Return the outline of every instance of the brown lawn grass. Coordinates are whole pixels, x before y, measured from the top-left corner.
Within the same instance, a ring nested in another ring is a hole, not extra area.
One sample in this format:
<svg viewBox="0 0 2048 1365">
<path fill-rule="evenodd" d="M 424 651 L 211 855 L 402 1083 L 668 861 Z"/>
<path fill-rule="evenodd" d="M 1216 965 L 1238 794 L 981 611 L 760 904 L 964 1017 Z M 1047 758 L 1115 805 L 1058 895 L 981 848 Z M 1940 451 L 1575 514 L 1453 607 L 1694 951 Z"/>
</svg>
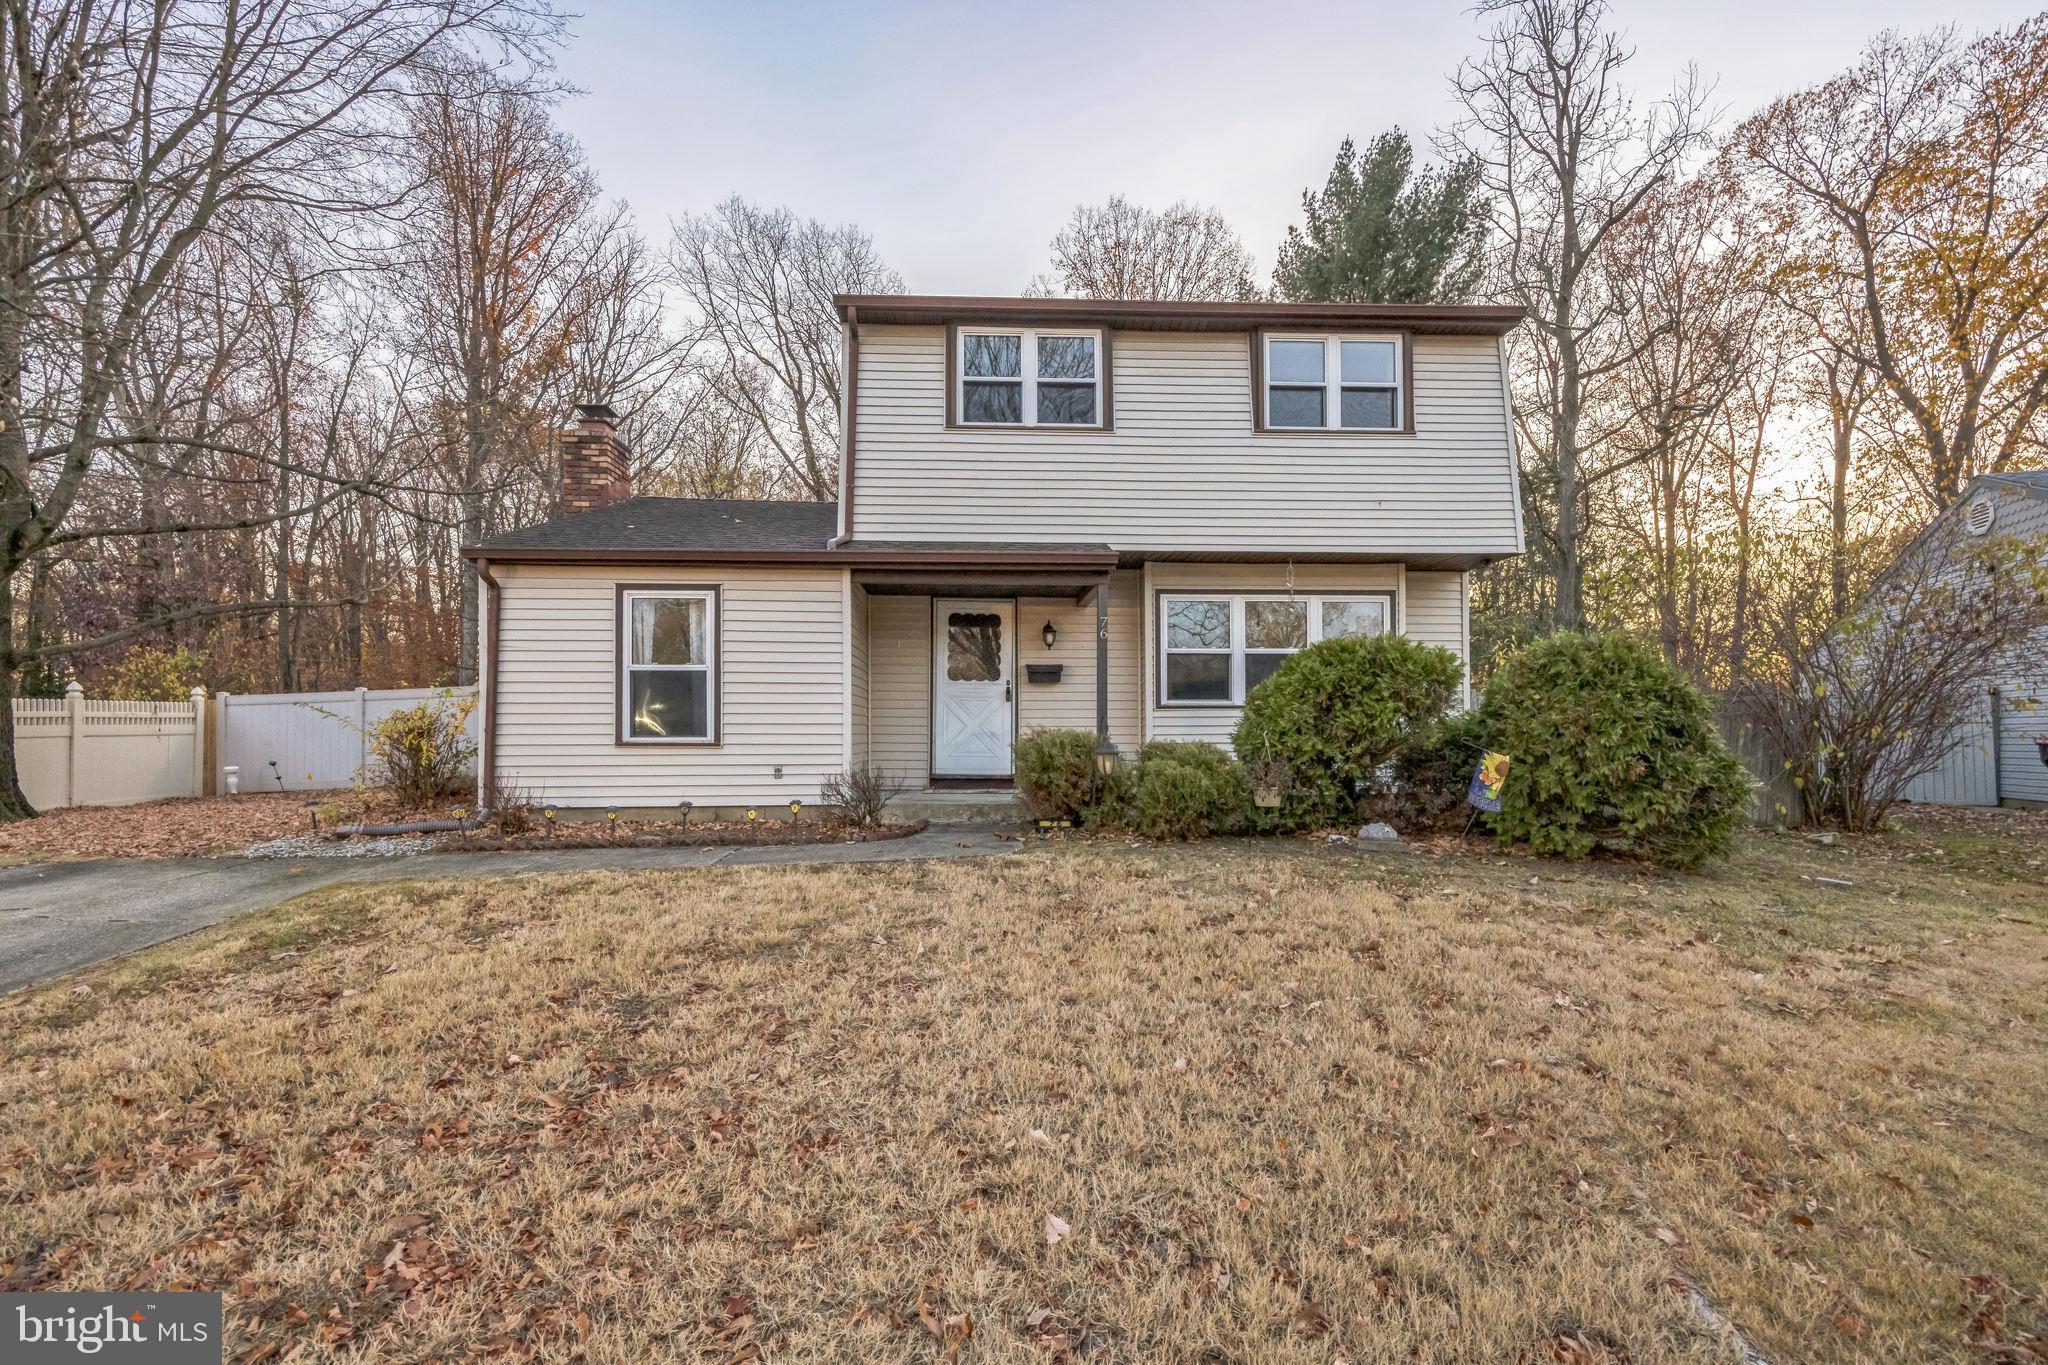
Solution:
<svg viewBox="0 0 2048 1365">
<path fill-rule="evenodd" d="M 1062 847 L 974 863 L 616 875 L 384 886 L 327 893 L 0 1003 L 0 1274 L 14 1288 L 218 1287 L 227 1293 L 230 1355 L 441 1359 L 492 1353 L 611 1362 L 654 1360 L 1734 1360 L 1682 1292 L 1687 1278 L 1772 1361 L 2011 1360 L 2043 1335 L 2048 1236 L 2048 891 L 2017 826 L 1952 829 L 1834 849 L 1760 835 L 1728 866 L 1697 879 L 1497 857 L 1373 859 L 1314 846 Z M 1849 876 L 1848 893 L 1803 878 Z"/>
</svg>

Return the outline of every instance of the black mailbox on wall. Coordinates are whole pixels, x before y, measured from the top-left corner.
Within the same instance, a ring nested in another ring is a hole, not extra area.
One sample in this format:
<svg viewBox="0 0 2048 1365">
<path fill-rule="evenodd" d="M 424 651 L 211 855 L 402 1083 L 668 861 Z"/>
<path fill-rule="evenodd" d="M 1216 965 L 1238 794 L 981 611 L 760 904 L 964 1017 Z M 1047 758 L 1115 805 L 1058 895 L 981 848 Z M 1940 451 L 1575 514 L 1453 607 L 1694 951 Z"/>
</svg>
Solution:
<svg viewBox="0 0 2048 1365">
<path fill-rule="evenodd" d="M 1058 663 L 1044 664 L 1026 663 L 1027 682 L 1031 684 L 1055 684 L 1061 681 L 1063 673 L 1063 665 Z"/>
</svg>

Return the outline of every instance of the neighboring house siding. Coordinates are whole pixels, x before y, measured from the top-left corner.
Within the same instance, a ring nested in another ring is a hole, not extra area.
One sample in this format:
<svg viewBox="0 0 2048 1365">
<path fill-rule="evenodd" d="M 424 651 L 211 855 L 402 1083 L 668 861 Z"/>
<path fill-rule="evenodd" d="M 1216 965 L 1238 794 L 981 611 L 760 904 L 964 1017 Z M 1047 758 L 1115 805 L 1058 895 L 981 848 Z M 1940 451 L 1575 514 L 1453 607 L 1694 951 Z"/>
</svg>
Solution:
<svg viewBox="0 0 2048 1365">
<path fill-rule="evenodd" d="M 1038 728 L 1096 729 L 1096 671 L 1095 608 L 1092 600 L 1061 599 L 1020 599 L 1018 612 L 1020 696 L 1017 716 L 1020 734 Z M 1134 752 L 1143 739 L 1141 573 L 1131 569 L 1113 574 L 1110 593 L 1110 667 L 1109 718 L 1111 737 L 1121 751 Z M 1031 663 L 1063 664 L 1063 678 L 1057 685 L 1034 685 L 1022 681 L 1024 666 Z M 1040 634 L 1048 619 L 1056 625 L 1059 636 L 1054 650 L 1046 650 Z"/>
<path fill-rule="evenodd" d="M 1104 541 L 1125 549 L 1231 549 L 1385 555 L 1517 553 L 1517 514 L 1499 344 L 1493 337 L 1420 336 L 1414 342 L 1415 435 L 1253 432 L 1249 333 L 1113 332 L 1113 431 L 967 430 L 946 428 L 945 328 L 866 325 L 861 330 L 858 421 L 852 495 L 853 534 L 860 539 Z"/>
<path fill-rule="evenodd" d="M 668 807 L 684 797 L 705 806 L 818 800 L 821 779 L 843 767 L 845 690 L 844 573 L 843 569 L 649 568 L 583 568 L 504 565 L 495 570 L 503 587 L 495 747 L 500 786 L 568 806 Z M 721 743 L 717 745 L 622 745 L 615 741 L 615 587 L 619 584 L 717 584 L 720 588 Z"/>
<path fill-rule="evenodd" d="M 1980 696 L 1975 713 L 1959 731 L 1955 743 L 1940 766 L 1910 782 L 1903 795 L 1906 802 L 1958 806 L 1991 806 L 1997 804 L 1998 780 L 1995 746 L 1991 722 L 1991 698 L 1988 691 Z"/>
<path fill-rule="evenodd" d="M 930 691 L 932 683 L 930 598 L 870 594 L 867 614 L 869 667 L 870 765 L 897 781 L 916 786 L 923 786 L 930 776 Z"/>
<path fill-rule="evenodd" d="M 1998 801 L 2048 804 L 2048 767 L 2041 763 L 2035 739 L 2048 733 L 2048 642 L 2048 631 L 2041 631 L 2029 645 L 2016 651 L 1982 681 L 2000 689 L 1998 735 L 1994 746 L 1988 715 L 1969 723 L 1940 767 L 1909 785 L 1907 800 L 1949 805 L 1979 805 Z M 1995 510 L 1989 538 L 2010 537 L 2033 543 L 2041 555 L 2048 556 L 2048 496 L 1988 476 L 1975 482 L 1942 518 L 1953 524 L 1977 502 L 1989 498 Z M 1964 553 L 1978 540 L 1958 530 L 1955 546 Z"/>
<path fill-rule="evenodd" d="M 1154 562 L 1146 570 L 1144 687 L 1148 739 L 1204 740 L 1228 747 L 1242 710 L 1235 705 L 1163 705 L 1158 698 L 1157 598 L 1161 591 L 1284 592 L 1291 586 L 1299 592 L 1338 591 L 1394 591 L 1396 628 L 1411 629 L 1403 624 L 1412 608 L 1412 591 L 1402 592 L 1403 571 L 1400 565 L 1168 563 Z M 1460 574 L 1407 574 L 1408 580 L 1429 579 L 1424 620 L 1432 633 L 1441 629 L 1448 616 L 1442 607 L 1446 579 L 1455 593 Z M 1462 650 L 1462 636 L 1454 630 L 1450 638 L 1429 637 L 1431 642 Z"/>
<path fill-rule="evenodd" d="M 2044 633 L 2032 670 L 2012 672 L 2002 679 L 2000 742 L 1999 747 L 1999 790 L 2002 800 L 2048 803 L 2048 766 L 2042 763 L 2036 739 L 2048 737 L 2048 670 L 2039 661 L 2048 656 L 2048 633 Z"/>
</svg>

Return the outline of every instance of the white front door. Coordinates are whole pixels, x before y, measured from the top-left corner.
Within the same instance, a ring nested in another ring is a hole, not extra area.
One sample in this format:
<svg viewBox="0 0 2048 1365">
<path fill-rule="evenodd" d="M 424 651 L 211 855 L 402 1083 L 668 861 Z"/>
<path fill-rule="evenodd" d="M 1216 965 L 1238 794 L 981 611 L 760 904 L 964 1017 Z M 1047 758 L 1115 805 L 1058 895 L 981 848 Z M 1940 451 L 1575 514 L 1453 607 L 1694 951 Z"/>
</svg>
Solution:
<svg viewBox="0 0 2048 1365">
<path fill-rule="evenodd" d="M 933 773 L 945 777 L 1002 777 L 1012 775 L 1012 742 L 1014 737 L 1015 605 L 1013 601 L 940 599 L 933 603 Z"/>
</svg>

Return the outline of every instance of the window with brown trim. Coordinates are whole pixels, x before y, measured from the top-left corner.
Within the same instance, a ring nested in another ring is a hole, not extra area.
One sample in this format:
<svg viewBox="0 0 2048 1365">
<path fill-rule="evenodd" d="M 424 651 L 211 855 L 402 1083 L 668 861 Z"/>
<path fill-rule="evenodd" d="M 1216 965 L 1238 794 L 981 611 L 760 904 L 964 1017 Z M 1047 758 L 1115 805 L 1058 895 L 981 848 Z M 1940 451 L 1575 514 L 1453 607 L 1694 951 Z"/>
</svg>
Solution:
<svg viewBox="0 0 2048 1365">
<path fill-rule="evenodd" d="M 1104 347 L 1100 331 L 1031 329 L 999 330 L 962 326 L 957 333 L 955 409 L 959 426 L 1101 427 L 1104 423 Z"/>
<path fill-rule="evenodd" d="M 672 742 L 707 743 L 715 740 L 717 699 L 717 596 L 710 589 L 623 589 L 619 596 L 619 739 L 627 743 Z"/>
<path fill-rule="evenodd" d="M 1403 334 L 1313 334 L 1266 332 L 1260 334 L 1262 390 L 1257 396 L 1267 431 L 1320 430 L 1398 433 L 1408 428 L 1406 368 L 1409 362 L 1407 339 Z"/>
<path fill-rule="evenodd" d="M 1326 639 L 1384 634 L 1393 627 L 1395 595 L 1386 591 L 1280 594 L 1198 592 L 1160 594 L 1160 702 L 1165 705 L 1238 705 L 1294 652 Z"/>
</svg>

